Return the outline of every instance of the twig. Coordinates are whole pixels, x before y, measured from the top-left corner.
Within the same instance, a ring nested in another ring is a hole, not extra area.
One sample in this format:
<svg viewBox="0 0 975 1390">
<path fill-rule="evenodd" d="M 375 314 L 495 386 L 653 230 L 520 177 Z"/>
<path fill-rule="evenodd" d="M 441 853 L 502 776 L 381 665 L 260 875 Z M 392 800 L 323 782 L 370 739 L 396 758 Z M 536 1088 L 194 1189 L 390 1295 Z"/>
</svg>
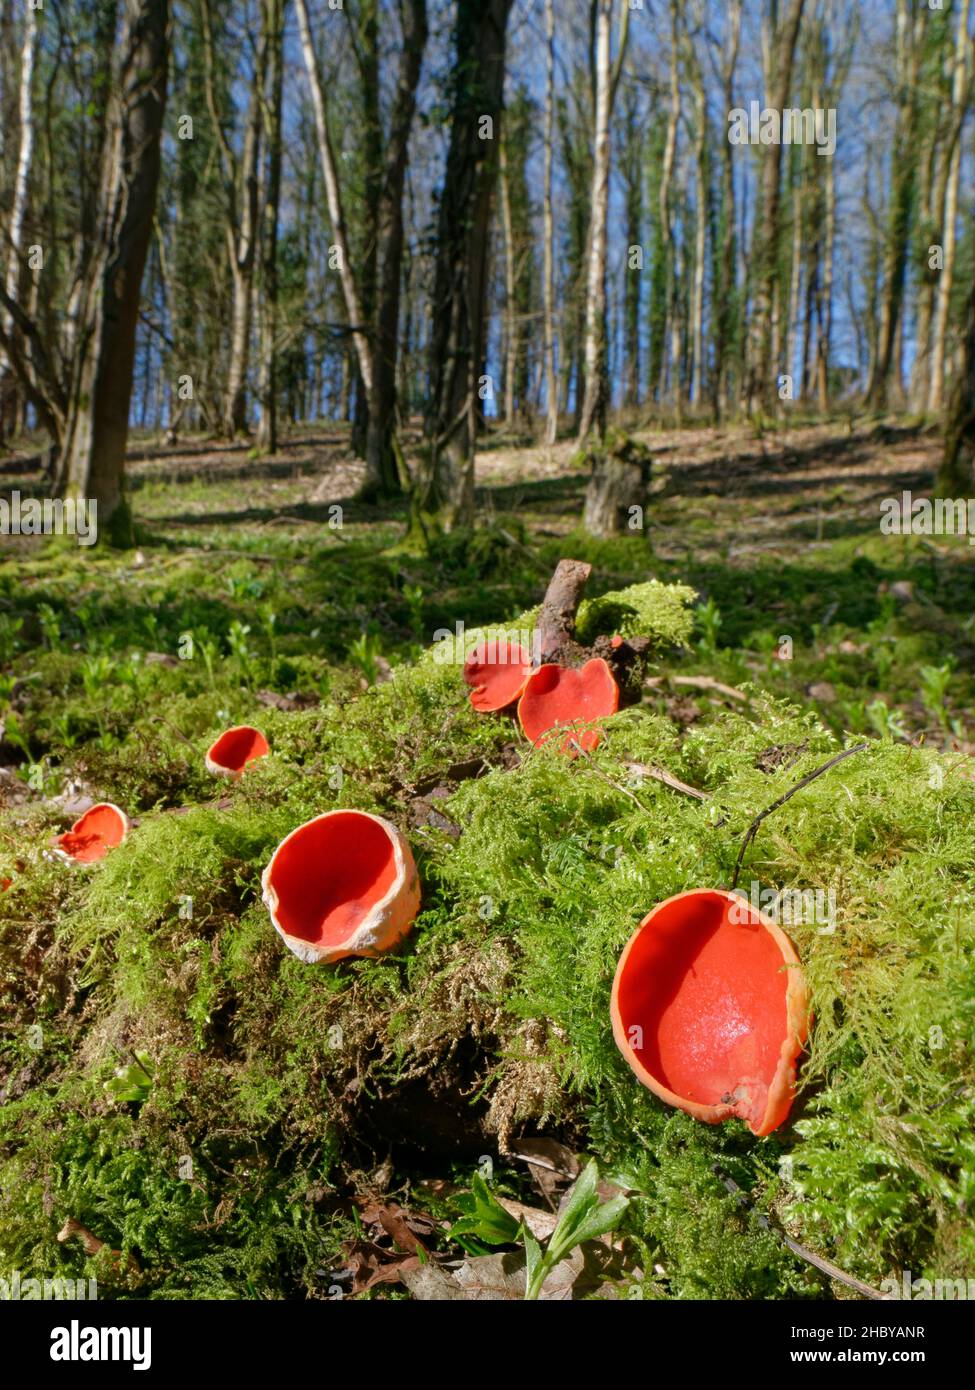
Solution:
<svg viewBox="0 0 975 1390">
<path fill-rule="evenodd" d="M 765 1214 L 758 1211 L 751 1205 L 742 1190 L 734 1180 L 723 1172 L 719 1165 L 715 1164 L 713 1170 L 728 1191 L 737 1197 L 739 1204 L 753 1211 L 761 1227 L 777 1236 L 792 1252 L 830 1277 L 858 1291 L 866 1298 L 877 1301 L 885 1301 L 885 1296 L 871 1286 L 850 1275 L 815 1252 L 795 1241 L 771 1222 Z"/>
<path fill-rule="evenodd" d="M 867 749 L 869 745 L 865 743 L 845 750 L 803 778 L 756 817 L 747 830 L 737 857 L 731 885 L 733 891 L 737 886 L 739 875 L 747 849 L 754 839 L 761 824 L 770 814 L 779 808 L 794 795 L 820 776 L 851 755 Z"/>
<path fill-rule="evenodd" d="M 656 687 L 665 682 L 678 686 L 682 686 L 714 691 L 736 701 L 747 703 L 749 698 L 745 693 L 722 683 L 709 676 L 678 676 L 670 674 L 662 676 L 654 677 L 644 683 L 649 687 Z"/>
<path fill-rule="evenodd" d="M 708 800 L 708 795 L 704 792 L 683 782 L 672 774 L 659 767 L 638 763 L 626 763 L 627 769 L 641 776 L 648 776 L 661 782 L 674 790 L 703 802 Z"/>
</svg>

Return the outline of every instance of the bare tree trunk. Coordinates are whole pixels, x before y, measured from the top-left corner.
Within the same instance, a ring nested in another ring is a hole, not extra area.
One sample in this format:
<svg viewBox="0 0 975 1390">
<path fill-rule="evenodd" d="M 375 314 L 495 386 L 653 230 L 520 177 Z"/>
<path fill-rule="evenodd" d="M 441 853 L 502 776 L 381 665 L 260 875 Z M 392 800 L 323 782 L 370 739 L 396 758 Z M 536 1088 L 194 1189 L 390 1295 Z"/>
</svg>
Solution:
<svg viewBox="0 0 975 1390">
<path fill-rule="evenodd" d="M 34 65 L 37 42 L 37 13 L 28 5 L 25 14 L 25 26 L 21 57 L 19 99 L 19 145 L 9 226 L 9 257 L 6 270 L 6 292 L 10 299 L 19 299 L 23 267 L 22 242 L 28 198 L 29 180 L 34 140 L 33 104 L 32 93 Z M 12 432 L 16 430 L 20 393 L 11 364 L 8 359 L 0 372 L 0 445 L 4 440 L 10 423 Z M 15 332 L 12 318 L 8 310 L 3 310 L 3 331 L 8 335 Z"/>
<path fill-rule="evenodd" d="M 941 409 L 943 401 L 944 374 L 949 312 L 954 273 L 959 182 L 961 159 L 961 134 L 971 88 L 971 74 L 969 60 L 971 46 L 968 36 L 970 0 L 962 0 L 957 23 L 952 90 L 952 119 L 949 130 L 948 148 L 945 153 L 947 172 L 943 227 L 943 267 L 938 282 L 934 316 L 927 410 L 933 413 Z"/>
<path fill-rule="evenodd" d="M 723 216 L 722 239 L 716 312 L 716 339 L 715 352 L 718 375 L 718 400 L 723 411 L 730 409 L 732 396 L 730 379 L 732 336 L 736 314 L 736 207 L 734 179 L 733 145 L 725 138 L 721 143 L 722 153 L 722 194 Z M 742 0 L 728 0 L 728 28 L 721 71 L 725 107 L 728 112 L 735 107 L 734 83 L 740 40 Z"/>
<path fill-rule="evenodd" d="M 918 84 L 923 10 L 919 7 L 912 23 L 910 0 L 898 0 L 897 11 L 899 103 L 891 160 L 891 173 L 877 357 L 868 393 L 868 403 L 880 411 L 887 407 L 890 378 L 900 364 L 899 337 L 909 246 L 909 233 L 917 170 L 917 142 Z"/>
<path fill-rule="evenodd" d="M 961 362 L 954 386 L 946 428 L 945 451 L 938 477 L 938 491 L 943 497 L 968 498 L 975 495 L 975 282 L 967 302 L 964 321 Z"/>
<path fill-rule="evenodd" d="M 696 193 L 694 263 L 690 315 L 691 319 L 692 361 L 690 395 L 695 405 L 699 405 L 705 394 L 704 371 L 704 294 L 706 243 L 708 216 L 709 182 L 707 131 L 707 110 L 703 76 L 693 38 L 688 38 L 688 53 L 696 113 L 694 147 L 696 178 Z"/>
<path fill-rule="evenodd" d="M 517 318 L 515 300 L 515 254 L 513 240 L 510 193 L 506 153 L 506 135 L 502 119 L 502 126 L 499 143 L 499 177 L 500 197 L 505 253 L 505 295 L 504 406 L 504 422 L 510 426 L 514 417 L 515 378 L 517 363 Z"/>
<path fill-rule="evenodd" d="M 545 0 L 546 38 L 546 96 L 545 100 L 543 225 L 544 247 L 544 357 L 546 408 L 545 443 L 551 446 L 556 441 L 558 425 L 558 393 L 555 366 L 554 285 L 554 230 L 552 178 L 553 168 L 554 66 L 554 15 L 553 0 Z"/>
<path fill-rule="evenodd" d="M 818 326 L 816 366 L 818 409 L 825 414 L 829 408 L 829 370 L 832 324 L 832 310 L 834 267 L 835 221 L 835 178 L 833 158 L 826 159 L 825 184 L 825 244 L 822 282 L 818 292 L 817 317 Z"/>
<path fill-rule="evenodd" d="M 784 370 L 791 375 L 794 371 L 800 321 L 800 293 L 802 273 L 803 241 L 803 218 L 805 187 L 805 171 L 801 168 L 798 180 L 793 186 L 792 215 L 793 221 L 788 316 Z"/>
<path fill-rule="evenodd" d="M 63 437 L 60 441 L 56 488 L 59 495 L 91 499 L 98 502 L 98 520 L 118 540 L 132 539 L 123 492 L 125 456 L 141 282 L 151 234 L 160 169 L 160 144 L 167 89 L 169 16 L 167 0 L 125 0 L 119 69 L 114 82 L 100 204 L 102 211 L 94 268 L 85 300 L 79 360 L 75 362 Z"/>
<path fill-rule="evenodd" d="M 400 305 L 403 251 L 403 198 L 409 137 L 427 32 L 426 0 L 409 0 L 402 10 L 403 31 L 396 91 L 390 120 L 377 214 L 377 255 L 378 281 L 372 357 L 373 379 L 369 395 L 368 428 L 366 446 L 366 478 L 362 489 L 365 496 L 388 495 L 402 490 L 395 431 Z"/>
<path fill-rule="evenodd" d="M 303 57 L 311 92 L 319 150 L 325 184 L 331 231 L 335 247 L 342 293 L 360 374 L 367 390 L 371 392 L 373 376 L 371 352 L 351 265 L 348 238 L 336 163 L 329 126 L 323 85 L 316 51 L 313 42 L 306 0 L 296 0 Z"/>
<path fill-rule="evenodd" d="M 613 0 L 592 0 L 596 23 L 596 86 L 593 177 L 592 186 L 584 357 L 585 365 L 585 390 L 579 427 L 579 440 L 584 440 L 594 428 L 600 436 L 605 432 L 608 386 L 606 375 L 606 281 L 610 156 L 610 124 L 613 100 L 625 49 L 629 10 L 625 2 L 621 11 L 620 39 L 615 72 L 611 66 L 611 28 Z"/>
<path fill-rule="evenodd" d="M 261 253 L 263 296 L 261 323 L 261 415 L 258 434 L 259 445 L 269 454 L 276 454 L 278 445 L 277 358 L 278 298 L 277 251 L 282 156 L 282 105 L 284 25 L 286 0 L 262 0 L 266 10 L 264 24 L 268 37 L 270 71 L 268 100 L 265 105 L 265 123 L 268 152 L 267 190 L 264 202 Z"/>
<path fill-rule="evenodd" d="M 748 413 L 753 414 L 766 407 L 773 394 L 772 366 L 775 360 L 771 351 L 772 321 L 775 293 L 781 193 L 781 144 L 774 144 L 762 149 L 761 198 L 755 212 L 755 231 L 752 256 L 755 288 L 755 297 L 749 334 L 749 365 L 745 396 Z M 769 37 L 769 88 L 766 105 L 781 113 L 787 104 L 790 92 L 794 57 L 805 0 L 790 0 L 789 8 Z"/>
<path fill-rule="evenodd" d="M 474 452 L 485 346 L 485 317 L 490 209 L 496 173 L 496 144 L 503 92 L 506 32 L 511 0 L 459 0 L 456 10 L 454 80 L 450 137 L 438 222 L 437 251 L 428 352 L 430 389 L 425 426 L 429 444 L 412 501 L 413 532 L 425 534 L 430 525 L 449 531 L 470 525 L 474 514 Z"/>
<path fill-rule="evenodd" d="M 261 147 L 261 118 L 267 56 L 266 16 L 263 10 L 250 93 L 242 153 L 238 163 L 223 129 L 222 114 L 216 88 L 216 65 L 212 7 L 212 0 L 202 0 L 201 13 L 208 109 L 217 140 L 224 188 L 227 251 L 233 286 L 228 364 L 222 409 L 222 428 L 230 439 L 247 428 L 246 391 L 252 316 L 254 279 L 259 221 L 259 175 Z"/>
<path fill-rule="evenodd" d="M 677 309 L 677 248 L 670 208 L 670 187 L 674 168 L 681 99 L 679 76 L 679 0 L 671 0 L 670 7 L 671 54 L 670 67 L 670 100 L 659 191 L 660 227 L 666 250 L 665 298 L 666 314 L 664 337 L 666 343 L 668 326 L 672 342 L 671 355 L 673 366 L 673 394 L 678 420 L 681 410 L 680 358 L 680 333 Z M 659 395 L 662 401 L 666 393 L 667 355 L 666 349 L 663 354 Z"/>
</svg>

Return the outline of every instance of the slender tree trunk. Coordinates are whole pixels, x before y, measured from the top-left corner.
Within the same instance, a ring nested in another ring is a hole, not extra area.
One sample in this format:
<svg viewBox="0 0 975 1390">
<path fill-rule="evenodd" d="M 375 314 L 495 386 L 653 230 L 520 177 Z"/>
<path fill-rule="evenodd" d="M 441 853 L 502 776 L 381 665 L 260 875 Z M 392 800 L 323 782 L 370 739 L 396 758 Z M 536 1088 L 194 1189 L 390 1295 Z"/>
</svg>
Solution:
<svg viewBox="0 0 975 1390">
<path fill-rule="evenodd" d="M 778 251 L 781 191 L 781 143 L 763 148 L 761 171 L 761 199 L 756 208 L 752 258 L 754 279 L 754 302 L 749 333 L 749 361 L 746 401 L 748 412 L 753 415 L 766 407 L 774 393 L 773 367 L 775 362 L 771 345 Z M 766 105 L 781 113 L 787 105 L 791 88 L 794 58 L 805 0 L 790 0 L 788 9 L 769 38 L 769 81 Z"/>
<path fill-rule="evenodd" d="M 971 0 L 962 0 L 957 23 L 952 88 L 952 117 L 946 161 L 947 173 L 943 220 L 943 268 L 938 279 L 932 336 L 932 343 L 927 410 L 932 413 L 939 411 L 943 403 L 944 377 L 950 303 L 953 284 L 956 249 L 956 230 L 961 159 L 961 134 L 971 88 L 970 54 L 971 44 L 967 34 Z"/>
<path fill-rule="evenodd" d="M 554 76 L 555 33 L 553 0 L 545 0 L 546 40 L 546 85 L 544 139 L 544 181 L 543 204 L 544 270 L 544 357 L 546 408 L 545 442 L 550 446 L 556 442 L 558 423 L 558 393 L 555 364 L 554 266 L 553 165 Z"/>
<path fill-rule="evenodd" d="M 818 296 L 818 325 L 816 365 L 818 408 L 823 414 L 829 410 L 829 372 L 832 326 L 832 315 L 835 231 L 836 214 L 835 207 L 835 176 L 833 158 L 827 158 L 825 176 L 825 243 L 822 281 Z"/>
<path fill-rule="evenodd" d="M 908 260 L 910 227 L 917 173 L 917 152 L 918 83 L 922 13 L 920 7 L 912 20 L 910 0 L 898 0 L 897 15 L 898 45 L 899 106 L 891 156 L 890 188 L 879 324 L 879 340 L 873 375 L 868 391 L 868 404 L 879 411 L 887 408 L 891 375 L 899 375 L 899 334 Z"/>
<path fill-rule="evenodd" d="M 403 195 L 407 164 L 408 141 L 414 115 L 416 94 L 427 36 L 426 0 L 409 0 L 402 9 L 403 31 L 395 96 L 391 113 L 377 213 L 377 254 L 378 282 L 372 358 L 373 378 L 369 398 L 368 427 L 366 446 L 366 476 L 362 493 L 367 496 L 389 495 L 402 490 L 395 431 L 397 396 L 396 392 L 403 251 Z"/>
<path fill-rule="evenodd" d="M 281 175 L 283 59 L 285 0 L 263 0 L 266 9 L 265 26 L 268 34 L 270 71 L 268 100 L 266 104 L 265 121 L 268 155 L 267 186 L 263 212 L 262 259 L 263 306 L 261 325 L 261 416 L 258 437 L 259 444 L 266 453 L 275 454 L 278 447 L 278 384 L 277 359 L 278 281 L 277 250 Z"/>
<path fill-rule="evenodd" d="M 501 214 L 505 253 L 504 376 L 504 421 L 509 426 L 514 419 L 515 381 L 518 348 L 517 335 L 517 313 L 515 301 L 515 254 L 511 210 L 511 202 L 506 153 L 506 135 L 502 121 L 502 128 L 499 143 L 499 179 Z"/>
<path fill-rule="evenodd" d="M 736 201 L 735 196 L 733 146 L 728 139 L 720 141 L 722 152 L 722 202 L 723 218 L 717 301 L 715 308 L 716 328 L 715 352 L 719 382 L 718 399 L 722 410 L 730 410 L 732 401 L 731 375 L 733 336 L 736 320 L 737 298 L 736 264 L 737 258 L 736 235 Z M 734 82 L 740 41 L 742 0 L 729 0 L 727 11 L 728 28 L 722 72 L 722 83 L 725 109 L 730 112 L 735 106 Z"/>
<path fill-rule="evenodd" d="M 24 262 L 22 245 L 34 141 L 33 96 L 33 77 L 37 38 L 37 12 L 28 6 L 25 13 L 25 24 L 21 58 L 18 108 L 19 118 L 19 147 L 14 178 L 9 228 L 9 256 L 6 269 L 6 292 L 10 299 L 19 299 Z M 16 431 L 21 395 L 10 361 L 5 361 L 0 372 L 0 445 L 4 440 L 10 425 L 12 433 Z M 15 333 L 12 315 L 4 309 L 3 325 L 6 335 Z"/>
<path fill-rule="evenodd" d="M 938 491 L 943 496 L 958 498 L 969 498 L 975 495 L 975 282 L 967 302 L 964 319 L 960 367 L 954 385 L 946 427 L 945 451 L 938 477 Z"/>
<path fill-rule="evenodd" d="M 677 249 L 670 205 L 670 190 L 676 154 L 677 135 L 681 105 L 679 74 L 679 0 L 671 0 L 670 9 L 671 54 L 670 65 L 670 99 L 659 191 L 659 211 L 665 258 L 665 312 L 664 343 L 669 332 L 671 340 L 672 381 L 675 409 L 679 420 L 681 412 L 680 343 L 679 316 L 677 310 Z M 667 353 L 666 346 L 662 356 L 659 395 L 662 401 L 666 395 Z"/>
<path fill-rule="evenodd" d="M 613 0 L 592 0 L 596 24 L 596 84 L 593 176 L 592 185 L 584 356 L 585 364 L 585 390 L 579 426 L 579 440 L 584 440 L 594 429 L 600 436 L 604 435 L 609 392 L 606 370 L 606 282 L 610 157 L 610 125 L 613 101 L 626 43 L 628 7 L 623 3 L 620 40 L 615 74 L 611 64 L 611 29 Z"/>
<path fill-rule="evenodd" d="M 100 202 L 102 213 L 92 275 L 84 308 L 80 355 L 75 365 L 64 434 L 60 442 L 56 485 L 59 495 L 97 500 L 99 525 L 119 540 L 131 539 L 124 496 L 124 467 L 141 282 L 151 234 L 160 169 L 160 144 L 167 89 L 169 14 L 167 0 L 125 0 L 118 72 L 114 80 Z"/>
<path fill-rule="evenodd" d="M 487 268 L 491 200 L 497 171 L 497 140 L 503 91 L 506 33 L 511 0 L 458 0 L 454 37 L 454 85 L 447 162 L 439 206 L 437 249 L 428 355 L 430 389 L 426 419 L 427 457 L 423 459 L 412 503 L 413 532 L 426 535 L 431 525 L 449 531 L 471 525 L 474 513 L 474 451 L 485 348 Z"/>
<path fill-rule="evenodd" d="M 301 46 L 312 98 L 320 157 L 324 178 L 329 216 L 342 293 L 360 374 L 368 392 L 372 388 L 373 377 L 371 352 L 352 267 L 341 191 L 328 119 L 324 90 L 317 54 L 314 46 L 306 0 L 296 0 Z"/>
</svg>

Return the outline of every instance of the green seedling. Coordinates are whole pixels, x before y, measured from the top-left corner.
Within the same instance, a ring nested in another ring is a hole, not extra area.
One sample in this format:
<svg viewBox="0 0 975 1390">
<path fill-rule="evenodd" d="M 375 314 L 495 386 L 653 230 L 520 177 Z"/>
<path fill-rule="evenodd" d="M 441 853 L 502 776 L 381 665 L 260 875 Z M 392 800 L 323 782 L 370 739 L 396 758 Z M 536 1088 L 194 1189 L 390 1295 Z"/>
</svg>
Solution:
<svg viewBox="0 0 975 1390">
<path fill-rule="evenodd" d="M 133 1062 L 124 1067 L 117 1068 L 113 1079 L 105 1083 L 104 1088 L 108 1096 L 121 1103 L 129 1102 L 142 1103 L 147 1099 L 150 1093 L 153 1081 L 150 1055 L 145 1052 L 133 1052 Z"/>
<path fill-rule="evenodd" d="M 479 1174 L 473 1179 L 471 1193 L 464 1203 L 466 1214 L 451 1229 L 451 1237 L 472 1237 L 492 1246 L 522 1243 L 526 1262 L 526 1301 L 537 1301 L 546 1280 L 553 1270 L 578 1247 L 588 1241 L 594 1240 L 614 1229 L 629 1205 L 629 1200 L 621 1195 L 602 1203 L 598 1194 L 599 1177 L 596 1162 L 591 1160 L 568 1194 L 556 1227 L 544 1245 L 534 1237 L 525 1224 L 516 1220 L 493 1195 Z"/>
</svg>

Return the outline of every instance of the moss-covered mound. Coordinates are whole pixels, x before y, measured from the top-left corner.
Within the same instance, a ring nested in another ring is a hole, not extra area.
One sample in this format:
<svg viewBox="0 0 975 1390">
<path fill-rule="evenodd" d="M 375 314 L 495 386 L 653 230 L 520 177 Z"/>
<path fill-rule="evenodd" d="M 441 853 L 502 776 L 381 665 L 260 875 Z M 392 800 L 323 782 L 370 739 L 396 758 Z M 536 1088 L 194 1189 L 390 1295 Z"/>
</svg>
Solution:
<svg viewBox="0 0 975 1390">
<path fill-rule="evenodd" d="M 261 724 L 274 751 L 229 789 L 202 772 L 202 754 L 227 698 L 205 663 L 193 690 L 163 663 L 137 669 L 129 724 L 99 753 L 94 730 L 77 765 L 94 791 L 140 814 L 133 834 L 98 867 L 71 870 L 44 852 L 60 811 L 42 792 L 7 809 L 2 827 L 15 881 L 0 897 L 0 967 L 3 984 L 0 1255 L 10 1269 L 100 1275 L 106 1294 L 165 1297 L 326 1296 L 355 1224 L 349 1194 L 448 1178 L 463 1186 L 486 1154 L 513 1192 L 524 1169 L 509 1156 L 523 1134 L 555 1135 L 596 1158 L 634 1193 L 623 1227 L 633 1290 L 659 1297 L 817 1297 L 843 1291 L 781 1244 L 776 1226 L 873 1284 L 902 1267 L 933 1278 L 964 1274 L 975 1259 L 972 1053 L 975 788 L 955 759 L 880 740 L 798 794 L 763 824 L 742 875 L 743 891 L 820 890 L 829 916 L 787 925 L 812 985 L 816 1024 L 790 1126 L 758 1141 L 738 1122 L 712 1129 L 664 1106 L 637 1084 L 613 1044 L 607 1003 L 615 961 L 634 926 L 656 902 L 691 886 L 728 886 L 741 837 L 756 814 L 842 746 L 813 716 L 769 699 L 686 730 L 640 705 L 614 716 L 596 753 L 576 760 L 525 744 L 511 719 L 474 713 L 456 661 L 443 661 L 443 645 L 374 686 L 337 678 L 321 704 L 284 710 L 242 698 L 232 714 Z M 292 958 L 272 929 L 260 898 L 260 874 L 278 840 L 309 816 L 340 805 L 378 811 L 410 835 L 424 890 L 414 933 L 394 956 L 315 969 Z M 689 592 L 645 584 L 592 601 L 579 615 L 587 640 L 600 631 L 649 632 L 665 643 L 687 639 Z M 108 1244 L 95 1258 L 56 1235 L 70 1218 Z M 706 793 L 697 801 L 655 779 L 659 767 Z M 53 650 L 38 665 L 49 682 L 63 656 Z M 726 1187 L 729 1177 L 749 1196 L 746 1207 Z"/>
</svg>

